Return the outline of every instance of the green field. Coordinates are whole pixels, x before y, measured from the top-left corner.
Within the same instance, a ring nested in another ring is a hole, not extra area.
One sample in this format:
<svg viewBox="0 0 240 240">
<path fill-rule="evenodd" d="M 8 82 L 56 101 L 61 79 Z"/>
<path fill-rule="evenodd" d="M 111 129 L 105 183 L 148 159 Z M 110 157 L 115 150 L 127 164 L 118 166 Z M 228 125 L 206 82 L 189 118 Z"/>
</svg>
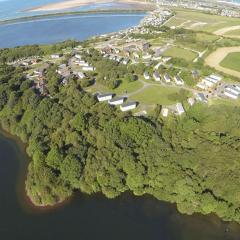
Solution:
<svg viewBox="0 0 240 240">
<path fill-rule="evenodd" d="M 219 64 L 223 67 L 237 71 L 239 71 L 240 73 L 240 52 L 237 52 L 233 53 L 229 53 L 225 59 Z"/>
<path fill-rule="evenodd" d="M 196 36 L 197 40 L 201 42 L 213 42 L 219 39 L 219 37 L 215 35 L 207 33 L 197 33 Z"/>
<path fill-rule="evenodd" d="M 197 56 L 197 54 L 189 50 L 187 50 L 177 47 L 173 47 L 164 52 L 163 56 L 168 56 L 176 58 L 182 58 L 187 61 L 193 61 Z"/>
<path fill-rule="evenodd" d="M 215 15 L 210 14 L 192 10 L 176 8 L 172 8 L 176 13 L 176 18 L 175 17 L 167 23 L 166 26 L 176 26 L 176 19 L 177 18 L 178 19 L 180 23 L 190 20 L 191 22 L 187 23 L 184 27 L 188 27 L 193 29 L 194 30 L 200 30 L 209 32 L 213 32 L 217 30 L 222 28 L 227 27 L 238 25 L 240 25 L 240 19 L 236 18 L 231 18 Z M 196 26 L 192 25 L 197 23 L 201 23 L 198 25 L 194 25 Z"/>
<path fill-rule="evenodd" d="M 235 30 L 227 32 L 225 35 L 229 35 L 240 36 L 240 29 L 236 30 Z"/>
<path fill-rule="evenodd" d="M 134 92 L 142 87 L 144 85 L 139 81 L 135 81 L 133 82 L 129 82 L 131 83 L 124 82 L 117 88 L 112 91 L 118 94 L 124 94 Z"/>
<path fill-rule="evenodd" d="M 175 104 L 177 100 L 171 99 L 171 95 L 178 94 L 180 93 L 180 89 L 178 88 L 169 87 L 165 87 L 158 85 L 160 86 L 150 86 L 145 89 L 141 92 L 137 94 L 131 96 L 131 100 L 132 99 L 141 103 L 142 104 L 157 104 L 168 105 Z"/>
</svg>

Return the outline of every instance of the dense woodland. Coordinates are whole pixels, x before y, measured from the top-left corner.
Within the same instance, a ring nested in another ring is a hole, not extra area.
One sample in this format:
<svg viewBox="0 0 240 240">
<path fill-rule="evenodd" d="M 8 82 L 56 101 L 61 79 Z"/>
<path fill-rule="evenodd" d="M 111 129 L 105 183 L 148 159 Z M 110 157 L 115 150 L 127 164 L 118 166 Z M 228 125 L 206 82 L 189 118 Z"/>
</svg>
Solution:
<svg viewBox="0 0 240 240">
<path fill-rule="evenodd" d="M 78 82 L 73 78 L 67 86 L 59 85 L 50 68 L 48 72 L 47 85 L 51 92 L 51 97 L 43 97 L 32 87 L 32 83 L 24 77 L 22 69 L 13 67 L 2 63 L 0 67 L 0 121 L 2 128 L 19 137 L 27 146 L 27 152 L 31 159 L 26 180 L 26 190 L 33 203 L 40 206 L 53 205 L 66 199 L 75 191 L 79 191 L 90 194 L 101 192 L 109 198 L 114 198 L 126 191 L 130 191 L 137 195 L 150 194 L 160 200 L 176 203 L 180 212 L 190 214 L 197 212 L 205 214 L 213 212 L 225 220 L 234 220 L 240 223 L 240 108 L 229 106 L 213 106 L 209 107 L 199 104 L 189 109 L 183 117 L 171 117 L 163 121 L 160 114 L 161 106 L 157 107 L 152 117 L 144 118 L 134 117 L 129 113 L 122 113 L 104 103 L 98 103 L 94 97 L 83 91 Z M 5 59 L 9 59 L 9 55 L 5 52 Z"/>
</svg>

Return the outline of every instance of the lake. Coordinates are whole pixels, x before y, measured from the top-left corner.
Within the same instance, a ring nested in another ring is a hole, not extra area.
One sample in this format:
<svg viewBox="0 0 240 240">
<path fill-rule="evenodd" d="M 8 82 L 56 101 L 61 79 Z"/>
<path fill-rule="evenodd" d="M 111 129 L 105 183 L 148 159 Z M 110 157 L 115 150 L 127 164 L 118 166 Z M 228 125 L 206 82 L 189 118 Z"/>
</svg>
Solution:
<svg viewBox="0 0 240 240">
<path fill-rule="evenodd" d="M 117 14 L 98 14 L 76 15 L 56 17 L 50 17 L 32 20 L 31 21 L 19 22 L 8 24 L 0 25 L 0 48 L 11 47 L 30 44 L 42 44 L 53 43 L 69 39 L 83 40 L 92 36 L 112 32 L 118 31 L 133 26 L 138 25 L 139 21 L 146 15 L 144 14 L 127 14 L 121 13 L 122 14 L 115 13 Z"/>
<path fill-rule="evenodd" d="M 190 216 L 182 215 L 176 211 L 175 206 L 170 204 L 159 201 L 149 196 L 139 197 L 134 197 L 129 192 L 114 200 L 109 200 L 101 195 L 88 196 L 79 193 L 63 206 L 58 208 L 44 211 L 40 209 L 31 207 L 26 197 L 24 189 L 24 182 L 27 164 L 29 160 L 25 153 L 23 146 L 15 139 L 11 139 L 0 133 L 0 163 L 2 166 L 0 169 L 0 184 L 1 188 L 0 201 L 0 239 L 9 240 L 51 240 L 55 239 L 62 240 L 70 239 L 93 240 L 135 240 L 210 240 L 240 240 L 240 225 L 232 223 L 224 223 L 218 218 L 214 216 L 206 216 L 198 215 Z"/>
</svg>

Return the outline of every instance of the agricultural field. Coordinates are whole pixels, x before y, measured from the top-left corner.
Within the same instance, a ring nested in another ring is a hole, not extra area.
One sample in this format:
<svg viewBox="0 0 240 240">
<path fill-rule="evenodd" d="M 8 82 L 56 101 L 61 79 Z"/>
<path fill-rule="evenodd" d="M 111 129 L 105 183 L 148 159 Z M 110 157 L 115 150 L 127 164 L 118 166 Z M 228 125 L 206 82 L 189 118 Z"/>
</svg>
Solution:
<svg viewBox="0 0 240 240">
<path fill-rule="evenodd" d="M 234 53 L 230 53 L 221 61 L 220 66 L 240 72 L 240 52 L 232 52 Z"/>
<path fill-rule="evenodd" d="M 231 18 L 219 16 L 192 10 L 175 8 L 176 9 L 172 9 L 176 12 L 176 17 L 169 21 L 169 22 L 165 25 L 170 27 L 174 26 L 177 27 L 182 23 L 185 22 L 184 27 L 189 29 L 196 30 L 204 31 L 213 33 L 218 30 L 224 28 L 233 26 L 240 25 L 240 19 L 235 18 Z M 180 23 L 180 24 L 177 23 L 177 19 Z"/>
<path fill-rule="evenodd" d="M 188 50 L 181 48 L 177 47 L 173 47 L 171 48 L 166 51 L 165 51 L 163 55 L 166 56 L 177 58 L 181 58 L 187 61 L 193 61 L 197 56 L 197 54 L 196 53 L 189 50 Z"/>
<path fill-rule="evenodd" d="M 236 36 L 240 36 L 240 29 L 236 29 L 238 30 L 235 30 L 227 32 L 227 35 L 231 35 L 231 36 L 235 35 Z"/>
</svg>

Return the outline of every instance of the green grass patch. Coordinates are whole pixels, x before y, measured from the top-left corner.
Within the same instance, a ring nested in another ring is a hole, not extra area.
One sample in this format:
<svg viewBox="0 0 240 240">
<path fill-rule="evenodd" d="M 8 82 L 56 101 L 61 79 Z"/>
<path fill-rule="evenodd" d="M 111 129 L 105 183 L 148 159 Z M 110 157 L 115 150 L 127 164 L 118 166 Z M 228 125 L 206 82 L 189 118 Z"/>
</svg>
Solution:
<svg viewBox="0 0 240 240">
<path fill-rule="evenodd" d="M 206 33 L 197 33 L 196 35 L 197 41 L 204 42 L 213 42 L 219 39 L 219 37 L 215 35 Z"/>
<path fill-rule="evenodd" d="M 222 17 L 224 16 L 215 15 L 194 10 L 178 8 L 173 8 L 176 13 L 176 18 L 181 22 L 189 20 L 193 23 L 201 22 L 202 23 L 207 23 L 204 25 L 195 25 L 197 26 L 191 29 L 199 31 L 200 30 L 209 32 L 213 32 L 217 30 L 222 28 L 227 27 L 238 25 L 240 25 L 240 19 L 236 18 Z M 170 22 L 166 25 L 171 25 L 171 21 L 168 21 Z M 189 22 L 189 26 L 191 25 Z"/>
<path fill-rule="evenodd" d="M 168 56 L 176 58 L 181 58 L 187 61 L 193 61 L 197 56 L 197 54 L 189 50 L 184 49 L 177 47 L 173 47 L 164 52 L 163 56 Z"/>
<path fill-rule="evenodd" d="M 240 36 L 240 29 L 236 30 L 235 30 L 227 32 L 225 35 L 229 35 Z"/>
<path fill-rule="evenodd" d="M 131 100 L 132 99 L 141 103 L 139 104 L 154 104 L 169 105 L 174 104 L 178 101 L 175 100 L 179 100 L 180 102 L 180 99 L 176 99 L 176 97 L 175 96 L 181 93 L 181 90 L 178 88 L 171 87 L 155 86 L 149 86 L 141 92 L 137 94 L 131 96 Z"/>
<path fill-rule="evenodd" d="M 129 82 L 131 83 L 125 82 L 121 83 L 119 87 L 113 90 L 113 92 L 117 93 L 118 94 L 124 94 L 134 92 L 139 89 L 142 88 L 143 84 L 139 81 L 135 81 L 133 82 Z"/>
<path fill-rule="evenodd" d="M 240 73 L 240 52 L 235 52 L 233 53 L 229 53 L 223 60 L 223 61 L 219 64 L 223 67 L 237 71 L 239 71 Z"/>
</svg>

